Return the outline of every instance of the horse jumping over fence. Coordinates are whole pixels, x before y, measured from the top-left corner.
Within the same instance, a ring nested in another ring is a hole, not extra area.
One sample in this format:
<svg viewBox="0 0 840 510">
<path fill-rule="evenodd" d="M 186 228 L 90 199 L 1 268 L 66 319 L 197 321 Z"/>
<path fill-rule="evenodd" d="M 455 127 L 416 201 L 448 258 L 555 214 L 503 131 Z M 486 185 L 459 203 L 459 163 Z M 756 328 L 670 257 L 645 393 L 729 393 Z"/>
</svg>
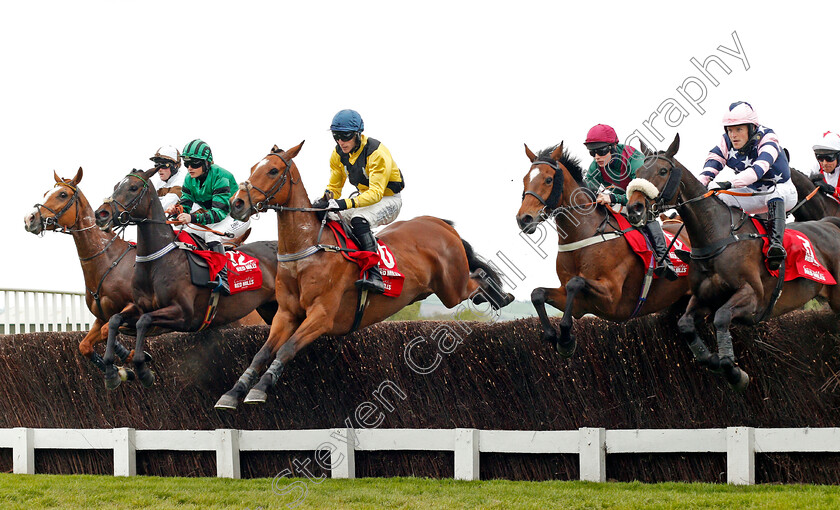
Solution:
<svg viewBox="0 0 840 510">
<path fill-rule="evenodd" d="M 398 269 L 405 277 L 401 293 L 396 297 L 362 294 L 353 283 L 359 278 L 359 267 L 343 258 L 341 253 L 323 250 L 320 231 L 324 226 L 313 209 L 293 158 L 297 156 L 302 146 L 302 142 L 286 152 L 276 147 L 252 168 L 250 176 L 231 200 L 231 213 L 234 218 L 244 221 L 252 215 L 271 209 L 277 211 L 278 234 L 276 295 L 278 306 L 267 340 L 241 378 L 216 404 L 216 409 L 234 409 L 272 357 L 269 368 L 247 395 L 245 403 L 262 403 L 284 368 L 302 348 L 322 335 L 344 335 L 356 328 L 363 328 L 385 319 L 409 304 L 436 293 L 446 307 L 454 307 L 468 298 L 477 304 L 488 302 L 495 310 L 512 302 L 513 296 L 502 291 L 500 278 L 490 266 L 476 257 L 471 248 L 446 221 L 428 216 L 392 223 L 378 234 L 379 240 L 390 248 Z M 326 228 L 324 242 L 337 241 L 332 232 Z"/>
<path fill-rule="evenodd" d="M 832 309 L 840 312 L 840 287 L 802 278 L 784 281 L 783 265 L 778 278 L 766 269 L 762 248 L 763 237 L 748 216 L 739 209 L 729 207 L 717 197 L 717 193 L 732 193 L 724 190 L 708 191 L 695 176 L 674 158 L 679 148 L 678 134 L 669 148 L 647 157 L 644 165 L 637 173 L 637 181 L 648 181 L 638 188 L 632 182 L 628 188 L 628 216 L 633 224 L 640 224 L 652 210 L 675 207 L 683 219 L 692 243 L 690 280 L 692 293 L 688 306 L 678 325 L 697 360 L 713 370 L 721 370 L 726 380 L 738 391 L 743 391 L 749 383 L 749 376 L 736 364 L 730 329 L 732 322 L 750 324 L 797 309 L 817 295 L 825 295 Z M 787 224 L 787 230 L 804 234 L 810 242 L 810 256 L 836 280 L 840 280 L 840 218 L 828 217 L 823 220 Z M 697 333 L 697 324 L 710 314 L 714 316 L 718 353 L 712 354 Z M 659 192 L 651 194 L 650 184 Z"/>
<path fill-rule="evenodd" d="M 185 250 L 175 249 L 176 234 L 166 221 L 163 209 L 149 180 L 155 169 L 144 171 L 132 171 L 116 187 L 111 197 L 95 211 L 96 224 L 103 228 L 131 224 L 137 224 L 137 262 L 132 281 L 132 300 L 124 309 L 110 317 L 108 341 L 104 359 L 106 366 L 106 387 L 115 388 L 120 383 L 113 366 L 115 337 L 119 326 L 126 323 L 136 328 L 136 347 L 133 360 L 138 379 L 147 387 L 154 383 L 154 374 L 147 366 L 143 348 L 145 336 L 150 327 L 161 327 L 176 331 L 196 331 L 203 327 L 228 324 L 247 315 L 256 309 L 267 322 L 275 315 L 274 284 L 276 273 L 276 242 L 255 242 L 241 246 L 239 250 L 258 259 L 263 276 L 261 288 L 230 295 L 220 295 L 215 314 L 210 313 L 211 290 L 191 284 L 189 264 Z"/>
<path fill-rule="evenodd" d="M 661 277 L 651 281 L 648 298 L 642 297 L 647 269 L 625 239 L 615 217 L 602 205 L 594 205 L 595 196 L 582 184 L 583 171 L 578 160 L 570 156 L 561 144 L 535 154 L 525 145 L 525 152 L 532 165 L 525 176 L 522 203 L 517 215 L 517 222 L 523 232 L 530 234 L 535 231 L 539 223 L 553 218 L 559 237 L 556 271 L 561 283 L 561 288 L 535 288 L 531 296 L 543 329 L 543 340 L 551 342 L 563 357 L 571 357 L 576 347 L 575 337 L 572 331 L 573 319 L 590 313 L 609 320 L 622 321 L 663 310 L 685 297 L 689 289 L 688 278 L 680 277 L 674 282 Z M 545 306 L 546 302 L 563 312 L 559 336 L 549 321 Z M 667 222 L 665 228 L 673 234 L 678 231 L 679 222 Z M 688 237 L 683 233 L 679 238 L 685 245 L 689 245 Z"/>
</svg>

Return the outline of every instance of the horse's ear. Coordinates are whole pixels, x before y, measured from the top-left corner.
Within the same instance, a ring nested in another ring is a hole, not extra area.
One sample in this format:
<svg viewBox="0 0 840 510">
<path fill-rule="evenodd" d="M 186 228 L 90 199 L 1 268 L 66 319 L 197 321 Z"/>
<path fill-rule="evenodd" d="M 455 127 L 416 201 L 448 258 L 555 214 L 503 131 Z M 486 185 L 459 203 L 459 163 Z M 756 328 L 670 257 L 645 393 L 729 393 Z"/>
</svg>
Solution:
<svg viewBox="0 0 840 510">
<path fill-rule="evenodd" d="M 82 179 L 83 175 L 83 171 L 82 167 L 79 167 L 78 171 L 74 178 L 71 180 L 69 184 L 76 186 Z"/>
<path fill-rule="evenodd" d="M 63 183 L 63 181 L 57 174 L 54 169 L 54 178 L 56 183 Z"/>
<path fill-rule="evenodd" d="M 642 153 L 646 156 L 650 156 L 654 153 L 653 152 L 644 142 L 644 141 L 640 139 L 640 146 Z"/>
<path fill-rule="evenodd" d="M 151 178 L 156 172 L 157 174 L 157 169 L 155 168 L 151 168 L 151 169 L 144 171 L 140 171 L 141 174 L 147 179 Z"/>
<path fill-rule="evenodd" d="M 284 151 L 275 144 L 271 149 L 270 152 L 272 154 L 278 154 L 283 152 Z"/>
<path fill-rule="evenodd" d="M 554 150 L 551 155 L 551 158 L 555 160 L 555 161 L 559 161 L 563 154 L 564 147 L 564 143 L 562 140 L 561 142 Z"/>
<path fill-rule="evenodd" d="M 677 132 L 673 141 L 666 151 L 665 158 L 672 158 L 677 153 L 679 149 L 680 141 L 679 135 Z"/>
<path fill-rule="evenodd" d="M 300 151 L 305 141 L 304 139 L 301 143 L 293 147 L 287 151 L 286 152 L 287 155 L 290 159 L 296 157 Z"/>
<path fill-rule="evenodd" d="M 531 151 L 527 145 L 528 144 L 524 144 L 525 148 L 525 152 L 530 161 L 533 162 L 536 160 L 537 156 Z"/>
</svg>

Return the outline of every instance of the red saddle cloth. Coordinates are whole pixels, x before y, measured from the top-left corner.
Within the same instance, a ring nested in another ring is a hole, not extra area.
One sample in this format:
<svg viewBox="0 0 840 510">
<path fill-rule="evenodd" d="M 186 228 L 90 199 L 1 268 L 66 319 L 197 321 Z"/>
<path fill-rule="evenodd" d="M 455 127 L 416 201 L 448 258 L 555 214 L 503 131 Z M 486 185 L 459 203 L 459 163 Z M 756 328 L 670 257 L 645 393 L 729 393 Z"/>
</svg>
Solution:
<svg viewBox="0 0 840 510">
<path fill-rule="evenodd" d="M 811 243 L 806 235 L 796 230 L 786 229 L 783 238 L 783 245 L 787 255 L 785 261 L 785 281 L 789 281 L 800 277 L 805 278 L 828 285 L 837 284 L 831 273 L 822 266 L 816 257 Z M 751 218 L 759 234 L 766 234 L 766 229 L 762 221 L 755 218 Z M 770 243 L 769 238 L 764 237 L 762 251 L 765 256 L 765 268 L 766 266 L 766 256 Z M 772 271 L 767 269 L 773 276 L 778 277 L 778 270 Z"/>
<path fill-rule="evenodd" d="M 214 280 L 223 268 L 227 267 L 227 274 L 229 290 L 231 295 L 241 292 L 260 288 L 262 284 L 262 275 L 259 265 L 259 260 L 252 256 L 237 250 L 227 251 L 224 255 L 210 250 L 192 250 L 209 263 L 210 281 Z M 182 230 L 177 232 L 177 241 L 195 246 L 195 242 L 187 232 Z"/>
<path fill-rule="evenodd" d="M 627 232 L 624 237 L 633 250 L 642 260 L 646 268 L 651 268 L 654 264 L 653 260 L 654 254 L 645 237 L 640 231 L 634 229 Z M 678 238 L 670 245 L 675 236 L 669 232 L 663 230 L 667 242 L 671 247 L 669 253 L 670 260 L 678 276 L 682 277 L 688 275 L 688 264 L 682 261 L 676 254 L 676 249 L 688 251 L 687 246 Z M 621 230 L 626 230 L 632 227 L 626 217 L 607 208 L 613 215 L 616 219 Z M 654 278 L 659 278 L 659 276 L 654 276 Z"/>
<path fill-rule="evenodd" d="M 378 253 L 360 251 L 355 242 L 346 235 L 342 226 L 337 221 L 328 221 L 327 224 L 335 235 L 339 245 L 346 245 L 347 249 L 356 250 L 351 252 L 343 251 L 341 252 L 345 259 L 355 263 L 360 267 L 360 274 L 359 278 L 363 278 L 365 272 L 377 263 L 385 285 L 384 296 L 395 297 L 400 295 L 404 282 L 404 275 L 399 272 L 395 258 L 388 247 L 377 239 Z"/>
</svg>

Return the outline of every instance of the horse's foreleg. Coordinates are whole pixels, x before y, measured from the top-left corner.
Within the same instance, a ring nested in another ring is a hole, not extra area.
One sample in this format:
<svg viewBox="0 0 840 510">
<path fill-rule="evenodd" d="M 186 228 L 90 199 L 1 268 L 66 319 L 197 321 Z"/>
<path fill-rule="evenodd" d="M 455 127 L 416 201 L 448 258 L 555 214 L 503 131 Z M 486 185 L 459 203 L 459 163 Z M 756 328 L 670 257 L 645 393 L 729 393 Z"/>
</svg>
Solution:
<svg viewBox="0 0 840 510">
<path fill-rule="evenodd" d="M 121 381 L 118 371 L 114 365 L 116 337 L 117 336 L 119 327 L 123 324 L 124 318 L 124 313 L 131 313 L 128 306 L 122 312 L 115 314 L 110 318 L 108 326 L 108 335 L 104 357 L 103 361 L 104 365 L 105 379 L 105 385 L 107 389 L 115 389 L 120 385 Z"/>
<path fill-rule="evenodd" d="M 738 391 L 743 391 L 749 383 L 749 378 L 746 372 L 735 365 L 735 357 L 730 328 L 732 320 L 738 318 L 749 318 L 754 316 L 757 304 L 756 294 L 750 285 L 744 285 L 733 294 L 728 301 L 715 312 L 714 323 L 718 347 L 718 354 L 720 358 L 720 367 L 727 381 Z"/>
<path fill-rule="evenodd" d="M 147 313 L 142 314 L 136 323 L 136 343 L 132 359 L 135 369 L 137 379 L 146 387 L 153 386 L 155 379 L 155 373 L 148 368 L 148 356 L 144 349 L 145 345 L 145 337 L 150 327 L 154 325 L 177 330 L 185 330 L 189 327 L 192 316 L 192 309 L 187 309 L 176 303 Z"/>
<path fill-rule="evenodd" d="M 327 312 L 327 308 L 322 304 L 316 304 L 307 310 L 307 317 L 294 332 L 289 339 L 281 344 L 277 350 L 275 359 L 257 384 L 249 392 L 245 399 L 245 403 L 261 403 L 265 402 L 268 390 L 275 385 L 286 364 L 304 347 L 331 329 L 333 325 L 333 315 Z M 329 310 L 334 310 L 335 306 L 330 306 Z"/>
<path fill-rule="evenodd" d="M 258 378 L 260 374 L 276 351 L 276 346 L 285 341 L 292 335 L 299 323 L 295 321 L 294 316 L 284 310 L 278 310 L 271 323 L 270 333 L 266 342 L 254 357 L 250 365 L 230 390 L 223 395 L 215 404 L 215 408 L 219 410 L 235 410 L 238 404 Z"/>
<path fill-rule="evenodd" d="M 97 318 L 89 331 L 79 344 L 79 350 L 82 355 L 86 357 L 99 369 L 104 373 L 106 368 L 103 358 L 94 350 L 94 346 L 108 337 L 102 335 L 102 332 L 104 324 L 102 320 Z"/>
<path fill-rule="evenodd" d="M 565 286 L 557 289 L 543 288 L 535 288 L 532 292 L 531 297 L 532 303 L 538 315 L 543 331 L 541 340 L 551 343 L 552 346 L 557 347 L 558 337 L 557 332 L 551 324 L 545 306 L 547 302 L 556 308 L 563 309 L 566 301 L 566 295 Z"/>
<path fill-rule="evenodd" d="M 694 295 L 690 299 L 685 312 L 678 321 L 678 326 L 679 330 L 699 364 L 708 367 L 712 356 L 710 351 L 697 332 L 697 324 L 704 316 L 708 310 L 699 306 L 699 302 Z"/>
</svg>

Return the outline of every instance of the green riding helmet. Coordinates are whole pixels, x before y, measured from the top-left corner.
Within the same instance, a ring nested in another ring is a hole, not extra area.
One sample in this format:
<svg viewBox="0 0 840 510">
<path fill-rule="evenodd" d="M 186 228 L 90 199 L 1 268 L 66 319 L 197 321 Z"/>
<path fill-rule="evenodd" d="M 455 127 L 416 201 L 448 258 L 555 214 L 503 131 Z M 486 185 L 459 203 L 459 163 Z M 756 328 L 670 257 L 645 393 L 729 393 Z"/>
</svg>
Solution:
<svg viewBox="0 0 840 510">
<path fill-rule="evenodd" d="M 209 164 L 213 163 L 212 151 L 207 143 L 199 139 L 195 139 L 187 144 L 181 154 L 183 159 L 197 159 L 204 160 Z"/>
</svg>

